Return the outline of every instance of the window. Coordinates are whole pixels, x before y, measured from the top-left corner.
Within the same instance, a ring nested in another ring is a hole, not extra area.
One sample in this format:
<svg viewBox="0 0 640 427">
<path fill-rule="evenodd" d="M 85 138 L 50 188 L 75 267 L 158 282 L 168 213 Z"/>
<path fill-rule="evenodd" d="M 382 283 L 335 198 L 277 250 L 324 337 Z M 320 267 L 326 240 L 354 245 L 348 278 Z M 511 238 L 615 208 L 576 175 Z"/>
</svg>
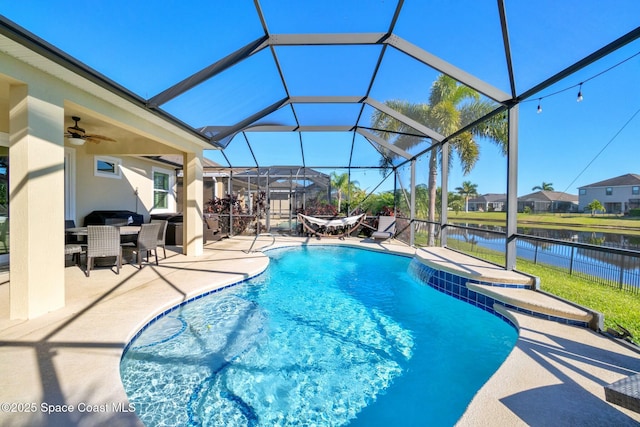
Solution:
<svg viewBox="0 0 640 427">
<path fill-rule="evenodd" d="M 102 156 L 94 156 L 94 175 L 97 176 L 110 178 L 114 178 L 121 179 L 121 160 L 117 158 Z"/>
<path fill-rule="evenodd" d="M 605 192 L 607 196 L 612 195 L 612 187 L 606 187 L 606 188 Z"/>
<path fill-rule="evenodd" d="M 640 195 L 640 186 L 632 186 L 632 194 L 635 195 Z"/>
<path fill-rule="evenodd" d="M 170 171 L 157 168 L 153 168 L 152 172 L 153 180 L 153 209 L 155 212 L 162 211 L 171 211 L 176 207 L 172 196 L 173 178 L 173 173 Z"/>
<path fill-rule="evenodd" d="M 586 189 L 579 189 L 579 195 L 586 195 Z"/>
</svg>

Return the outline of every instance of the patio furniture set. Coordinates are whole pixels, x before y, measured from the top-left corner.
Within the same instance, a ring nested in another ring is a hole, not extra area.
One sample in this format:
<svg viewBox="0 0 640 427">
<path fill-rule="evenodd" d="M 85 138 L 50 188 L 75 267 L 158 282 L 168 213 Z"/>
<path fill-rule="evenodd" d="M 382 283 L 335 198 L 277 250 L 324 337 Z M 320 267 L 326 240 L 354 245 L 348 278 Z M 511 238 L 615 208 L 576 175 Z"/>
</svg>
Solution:
<svg viewBox="0 0 640 427">
<path fill-rule="evenodd" d="M 96 259 L 105 260 L 112 260 L 116 267 L 116 274 L 119 274 L 123 258 L 123 249 L 129 249 L 136 254 L 137 267 L 142 268 L 143 257 L 149 262 L 153 252 L 156 265 L 158 265 L 158 247 L 162 247 L 164 257 L 166 258 L 165 238 L 167 227 L 167 220 L 153 220 L 149 223 L 138 225 L 127 225 L 127 219 L 115 219 L 107 218 L 104 225 L 88 225 L 84 227 L 75 227 L 74 221 L 66 221 L 65 228 L 66 237 L 65 250 L 65 256 L 70 254 L 76 265 L 80 266 L 82 254 L 86 259 L 85 275 L 89 278 L 91 269 L 93 269 Z"/>
</svg>

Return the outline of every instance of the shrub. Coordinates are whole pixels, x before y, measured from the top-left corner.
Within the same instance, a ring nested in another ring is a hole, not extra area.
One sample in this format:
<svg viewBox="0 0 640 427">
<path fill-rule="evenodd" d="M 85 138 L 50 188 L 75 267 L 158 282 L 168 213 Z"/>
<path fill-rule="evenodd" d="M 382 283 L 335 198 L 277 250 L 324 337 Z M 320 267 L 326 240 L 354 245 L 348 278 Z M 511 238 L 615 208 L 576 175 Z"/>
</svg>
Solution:
<svg viewBox="0 0 640 427">
<path fill-rule="evenodd" d="M 245 217 L 239 216 L 245 214 L 242 205 L 236 195 L 227 195 L 223 198 L 216 197 L 208 201 L 205 206 L 206 213 L 213 213 L 228 217 L 233 212 L 233 230 L 234 234 L 242 234 L 247 229 L 248 223 Z M 220 224 L 221 226 L 221 232 L 227 234 L 230 232 L 229 227 L 229 221 L 221 218 Z"/>
<path fill-rule="evenodd" d="M 307 200 L 307 206 L 303 209 L 298 211 L 304 214 L 311 216 L 338 216 L 338 212 L 335 206 L 329 204 L 324 201 L 317 198 Z"/>
</svg>

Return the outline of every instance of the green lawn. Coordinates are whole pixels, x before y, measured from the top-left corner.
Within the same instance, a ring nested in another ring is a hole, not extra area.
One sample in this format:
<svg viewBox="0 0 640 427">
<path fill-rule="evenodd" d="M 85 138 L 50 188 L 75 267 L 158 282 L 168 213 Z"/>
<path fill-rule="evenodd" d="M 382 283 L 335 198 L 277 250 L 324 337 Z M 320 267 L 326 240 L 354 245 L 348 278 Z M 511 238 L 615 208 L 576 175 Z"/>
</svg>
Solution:
<svg viewBox="0 0 640 427">
<path fill-rule="evenodd" d="M 540 277 L 541 289 L 547 292 L 604 314 L 605 329 L 610 328 L 616 329 L 618 323 L 633 334 L 635 343 L 640 345 L 640 293 L 632 293 L 592 282 L 588 280 L 580 278 L 528 261 L 518 259 L 517 264 L 517 270 Z"/>
</svg>

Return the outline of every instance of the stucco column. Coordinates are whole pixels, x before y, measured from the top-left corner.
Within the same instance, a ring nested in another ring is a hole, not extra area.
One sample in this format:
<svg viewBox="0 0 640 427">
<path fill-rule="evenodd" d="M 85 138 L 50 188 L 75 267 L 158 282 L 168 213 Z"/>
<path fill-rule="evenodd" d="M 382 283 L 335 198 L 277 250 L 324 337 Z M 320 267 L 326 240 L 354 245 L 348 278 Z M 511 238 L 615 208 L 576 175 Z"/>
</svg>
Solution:
<svg viewBox="0 0 640 427">
<path fill-rule="evenodd" d="M 203 174 L 202 161 L 203 155 L 202 150 L 196 153 L 185 153 L 183 157 L 183 205 L 182 209 L 183 215 L 183 250 L 185 255 L 191 255 L 198 256 L 203 254 Z"/>
<path fill-rule="evenodd" d="M 9 173 L 10 205 L 10 319 L 29 319 L 63 307 L 65 302 L 64 249 L 64 112 L 61 101 L 56 105 L 37 96 L 25 85 L 12 85 L 10 89 L 10 108 L 9 143 L 10 169 Z"/>
</svg>

